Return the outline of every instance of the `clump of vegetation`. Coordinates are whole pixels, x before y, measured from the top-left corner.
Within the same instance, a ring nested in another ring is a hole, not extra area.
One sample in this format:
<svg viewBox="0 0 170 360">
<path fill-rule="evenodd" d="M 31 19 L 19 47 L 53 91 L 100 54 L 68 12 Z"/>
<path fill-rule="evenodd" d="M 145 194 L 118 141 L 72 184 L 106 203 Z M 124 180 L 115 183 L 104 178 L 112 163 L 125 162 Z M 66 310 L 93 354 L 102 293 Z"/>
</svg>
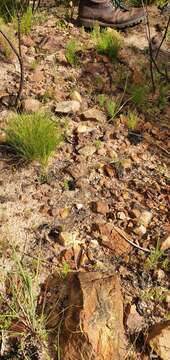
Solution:
<svg viewBox="0 0 170 360">
<path fill-rule="evenodd" d="M 131 98 L 132 96 L 132 101 L 137 105 L 143 105 L 145 101 L 146 97 L 146 86 L 138 85 L 133 85 L 130 90 Z"/>
<path fill-rule="evenodd" d="M 99 27 L 95 27 L 92 34 L 96 47 L 98 53 L 103 55 L 107 55 L 111 60 L 114 60 L 117 56 L 120 48 L 121 48 L 123 41 L 121 36 L 116 30 L 112 29 L 105 29 L 100 31 L 100 29 Z"/>
<path fill-rule="evenodd" d="M 44 113 L 38 112 L 40 113 L 29 114 L 31 115 L 24 114 L 18 115 L 11 120 L 6 131 L 7 135 L 7 143 L 19 158 L 26 162 L 30 162 L 34 160 L 38 161 L 41 164 L 42 168 L 46 168 L 49 160 L 49 158 L 59 145 L 62 139 L 61 132 L 57 123 L 53 121 L 51 113 Z"/>
<path fill-rule="evenodd" d="M 106 95 L 104 94 L 99 94 L 98 97 L 98 102 L 101 108 L 102 107 L 105 105 L 106 101 Z"/>
<path fill-rule="evenodd" d="M 15 251 L 13 257 L 14 266 L 12 275 L 9 274 L 6 280 L 6 284 L 8 288 L 8 294 L 10 294 L 9 298 L 5 298 L 7 297 L 1 293 L 0 301 L 3 311 L 0 315 L 0 329 L 7 330 L 11 338 L 17 338 L 19 343 L 25 359 L 27 358 L 26 353 L 26 349 L 28 345 L 28 342 L 32 340 L 42 351 L 46 353 L 47 329 L 46 331 L 47 320 L 44 313 L 44 308 L 39 315 L 37 312 L 38 300 L 38 280 L 39 268 L 40 262 L 38 261 L 35 275 L 31 273 L 21 262 Z"/>
<path fill-rule="evenodd" d="M 12 51 L 11 47 L 3 36 L 4 35 L 0 34 L 0 48 L 4 55 L 6 59 L 12 59 L 14 55 L 13 50 Z M 15 37 L 13 33 L 9 27 L 4 22 L 3 18 L 0 18 L 0 26 L 1 30 L 5 33 L 8 38 L 14 45 L 15 46 L 16 41 Z"/>
<path fill-rule="evenodd" d="M 21 17 L 20 24 L 20 28 L 21 34 L 28 35 L 30 33 L 33 20 L 33 16 L 32 9 L 33 8 L 29 7 L 23 13 Z M 14 15 L 12 20 L 13 20 L 14 25 L 17 30 L 18 27 L 18 21 L 16 15 Z"/>
<path fill-rule="evenodd" d="M 66 46 L 66 50 L 65 55 L 68 62 L 71 66 L 76 66 L 78 61 L 77 62 L 77 58 L 78 44 L 76 40 L 73 39 L 69 41 Z"/>
<path fill-rule="evenodd" d="M 109 118 L 110 119 L 114 119 L 116 115 L 118 110 L 118 106 L 117 102 L 110 100 L 109 99 L 106 103 L 106 108 L 107 114 Z"/>
<path fill-rule="evenodd" d="M 160 267 L 165 271 L 169 271 L 170 269 L 170 263 L 169 259 L 165 256 L 165 254 L 163 250 L 161 250 L 159 241 L 158 241 L 156 246 L 155 249 L 152 250 L 146 261 L 146 268 L 149 270 L 154 270 L 158 267 Z"/>
<path fill-rule="evenodd" d="M 10 20 L 14 14 L 16 9 L 16 0 L 1 0 L 0 3 L 0 15 L 6 22 Z"/>
<path fill-rule="evenodd" d="M 132 112 L 130 113 L 129 113 L 127 121 L 128 130 L 133 131 L 136 129 L 139 122 L 139 119 L 136 113 Z"/>
</svg>

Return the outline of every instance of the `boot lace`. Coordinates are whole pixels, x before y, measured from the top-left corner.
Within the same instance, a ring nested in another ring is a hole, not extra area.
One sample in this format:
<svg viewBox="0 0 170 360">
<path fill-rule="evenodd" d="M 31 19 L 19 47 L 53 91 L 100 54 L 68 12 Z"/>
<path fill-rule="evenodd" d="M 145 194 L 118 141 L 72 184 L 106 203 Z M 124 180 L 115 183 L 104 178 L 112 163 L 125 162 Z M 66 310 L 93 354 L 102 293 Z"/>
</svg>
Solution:
<svg viewBox="0 0 170 360">
<path fill-rule="evenodd" d="M 122 0 L 112 0 L 113 3 L 115 8 L 119 8 L 125 11 L 128 11 L 128 7 L 126 7 L 126 4 L 125 6 Z"/>
</svg>

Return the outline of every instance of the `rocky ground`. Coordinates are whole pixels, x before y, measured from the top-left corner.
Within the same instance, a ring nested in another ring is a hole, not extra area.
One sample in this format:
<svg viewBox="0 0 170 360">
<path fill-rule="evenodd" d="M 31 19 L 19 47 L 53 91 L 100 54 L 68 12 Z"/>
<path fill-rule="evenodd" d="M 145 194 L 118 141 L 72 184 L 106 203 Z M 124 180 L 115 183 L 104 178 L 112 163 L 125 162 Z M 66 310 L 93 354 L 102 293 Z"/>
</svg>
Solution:
<svg viewBox="0 0 170 360">
<path fill-rule="evenodd" d="M 22 107 L 27 112 L 50 108 L 59 119 L 64 135 L 63 144 L 52 158 L 47 174 L 44 178 L 37 163 L 26 166 L 12 162 L 10 156 L 3 146 L 4 136 L 4 129 L 15 110 L 9 106 L 11 99 L 10 95 L 17 90 L 19 75 L 19 69 L 16 59 L 6 62 L 3 55 L 1 60 L 0 107 L 1 146 L 0 151 L 0 242 L 1 292 L 6 294 L 6 278 L 13 268 L 12 249 L 21 257 L 24 265 L 34 273 L 38 259 L 40 263 L 38 282 L 41 287 L 38 305 L 42 304 L 44 298 L 47 314 L 52 305 L 58 314 L 62 313 L 62 317 L 50 316 L 48 327 L 54 330 L 49 335 L 48 347 L 50 355 L 43 355 L 33 339 L 34 346 L 24 350 L 12 345 L 5 346 L 6 340 L 4 333 L 1 342 L 1 359 L 105 359 L 109 360 L 138 359 L 159 359 L 168 360 L 170 356 L 170 329 L 169 250 L 170 246 L 169 205 L 169 182 L 168 167 L 170 150 L 169 129 L 168 85 L 159 77 L 156 81 L 157 87 L 155 95 L 149 91 L 145 100 L 136 105 L 130 97 L 130 86 L 134 84 L 141 86 L 149 84 L 149 66 L 144 24 L 122 32 L 124 44 L 116 60 L 112 63 L 106 56 L 98 55 L 94 47 L 92 35 L 65 18 L 65 8 L 61 7 L 49 11 L 45 10 L 39 14 L 30 34 L 22 37 L 25 71 L 25 82 Z M 126 80 L 128 84 L 124 99 L 127 103 L 117 117 L 110 121 L 107 113 L 99 101 L 99 95 L 103 94 L 110 99 L 120 98 L 124 92 Z M 152 36 L 159 37 L 167 17 L 162 15 L 155 8 L 150 8 Z M 76 39 L 78 46 L 76 66 L 71 66 L 66 59 L 66 45 L 70 39 Z M 134 111 L 138 113 L 137 135 L 129 134 L 127 123 L 128 113 Z M 166 44 L 161 56 L 166 56 L 168 44 Z M 164 93 L 160 89 L 160 81 L 163 85 Z M 76 312 L 75 308 L 82 308 Z"/>
</svg>

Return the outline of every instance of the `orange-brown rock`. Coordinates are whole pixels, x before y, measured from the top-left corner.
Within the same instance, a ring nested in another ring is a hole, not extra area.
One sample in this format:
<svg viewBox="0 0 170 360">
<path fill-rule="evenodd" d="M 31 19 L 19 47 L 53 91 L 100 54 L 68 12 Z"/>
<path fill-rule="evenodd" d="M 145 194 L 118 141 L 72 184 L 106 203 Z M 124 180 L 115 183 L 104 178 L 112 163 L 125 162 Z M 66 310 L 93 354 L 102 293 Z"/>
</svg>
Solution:
<svg viewBox="0 0 170 360">
<path fill-rule="evenodd" d="M 68 360 L 121 360 L 124 358 L 126 345 L 125 341 L 123 323 L 123 305 L 119 281 L 116 275 L 96 272 L 90 273 L 83 272 L 70 275 L 68 280 L 69 296 L 67 309 L 60 335 L 60 340 L 61 360 Z"/>
<path fill-rule="evenodd" d="M 147 341 L 151 347 L 160 358 L 160 359 L 165 360 L 169 360 L 170 358 L 170 321 L 165 321 L 167 322 L 163 323 L 156 324 L 149 329 L 149 335 L 147 339 Z"/>
<path fill-rule="evenodd" d="M 103 245 L 114 251 L 116 255 L 121 255 L 129 253 L 131 251 L 132 247 L 124 238 L 124 237 L 119 234 L 112 226 L 110 223 L 105 223 L 103 224 L 99 224 L 98 227 L 99 231 L 101 235 L 101 241 L 102 245 Z M 125 234 L 127 238 L 129 237 L 127 236 L 129 235 Z"/>
</svg>

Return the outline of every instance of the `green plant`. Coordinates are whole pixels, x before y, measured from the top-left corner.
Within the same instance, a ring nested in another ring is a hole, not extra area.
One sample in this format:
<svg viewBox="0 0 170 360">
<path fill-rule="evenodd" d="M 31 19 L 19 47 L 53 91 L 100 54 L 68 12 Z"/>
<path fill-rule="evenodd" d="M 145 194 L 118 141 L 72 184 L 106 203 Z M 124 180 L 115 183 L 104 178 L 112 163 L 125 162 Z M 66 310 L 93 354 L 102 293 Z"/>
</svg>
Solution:
<svg viewBox="0 0 170 360">
<path fill-rule="evenodd" d="M 107 114 L 109 118 L 110 119 L 114 119 L 117 113 L 118 107 L 118 103 L 114 101 L 110 100 L 109 99 L 106 103 L 106 108 Z"/>
<path fill-rule="evenodd" d="M 139 119 L 136 113 L 130 112 L 132 113 L 129 113 L 127 121 L 127 124 L 128 128 L 130 131 L 134 131 L 136 128 L 138 124 L 139 120 Z"/>
<path fill-rule="evenodd" d="M 98 100 L 100 107 L 103 107 L 106 101 L 106 95 L 104 94 L 99 94 L 98 96 Z"/>
<path fill-rule="evenodd" d="M 78 50 L 78 45 L 77 41 L 73 39 L 68 42 L 66 46 L 66 50 L 65 55 L 68 62 L 71 66 L 75 66 L 77 63 L 77 54 L 76 54 Z"/>
<path fill-rule="evenodd" d="M 17 115 L 16 117 L 12 118 L 6 130 L 7 136 L 7 143 L 19 158 L 26 162 L 30 162 L 36 159 L 41 164 L 42 168 L 46 169 L 48 162 L 49 158 L 59 145 L 62 139 L 61 132 L 57 123 L 53 121 L 52 115 L 49 113 L 43 113 L 39 112 L 39 113 L 30 114 L 30 115 L 25 114 Z"/>
<path fill-rule="evenodd" d="M 10 296 L 7 297 L 1 293 L 0 303 L 2 313 L 0 313 L 0 330 L 6 330 L 9 336 L 18 339 L 20 343 L 21 348 L 24 354 L 24 348 L 27 342 L 27 339 L 31 339 L 41 347 L 46 352 L 47 331 L 46 329 L 47 319 L 44 313 L 44 307 L 42 307 L 42 311 L 38 314 L 37 310 L 38 302 L 38 292 L 39 288 L 38 283 L 38 276 L 40 269 L 40 261 L 37 262 L 37 266 L 35 275 L 31 274 L 30 272 L 22 263 L 15 251 L 13 251 L 13 261 L 14 265 L 12 274 L 9 274 L 6 280 L 6 282 Z"/>
<path fill-rule="evenodd" d="M 148 270 L 153 270 L 157 268 L 159 266 L 165 271 L 169 271 L 170 269 L 170 263 L 169 259 L 165 256 L 165 254 L 163 250 L 162 251 L 160 247 L 160 243 L 158 240 L 157 243 L 156 248 L 152 250 L 146 261 L 146 263 L 145 265 Z"/>
<path fill-rule="evenodd" d="M 147 288 L 149 289 L 142 290 L 141 295 L 142 300 L 146 301 L 150 301 L 161 302 L 165 301 L 167 293 L 167 289 L 160 287 L 153 287 L 151 288 Z"/>
<path fill-rule="evenodd" d="M 106 55 L 112 60 L 116 58 L 118 54 L 118 52 L 121 47 L 123 42 L 122 39 L 121 35 L 115 30 L 111 29 L 105 29 L 100 32 L 100 30 L 97 26 L 96 28 L 94 28 L 92 36 L 93 36 L 93 39 L 95 42 L 96 49 L 99 54 Z"/>
<path fill-rule="evenodd" d="M 5 38 L 0 33 L 0 47 L 3 53 L 7 60 L 13 58 L 14 54 L 13 50 L 11 48 Z M 14 45 L 15 47 L 16 40 L 14 35 L 12 31 L 4 22 L 2 18 L 0 18 L 0 26 L 1 30 L 5 33 L 8 38 Z"/>
<path fill-rule="evenodd" d="M 23 13 L 28 10 L 27 9 L 29 5 L 30 1 L 11 0 L 1 0 L 0 3 L 0 15 L 6 22 L 11 21 L 11 19 L 15 16 L 17 12 Z"/>
<path fill-rule="evenodd" d="M 146 90 L 147 92 L 146 86 L 138 85 L 133 85 L 130 90 L 130 94 L 132 98 L 132 101 L 137 105 L 143 105 L 145 101 L 146 97 Z"/>
<path fill-rule="evenodd" d="M 100 149 L 103 143 L 101 140 L 96 140 L 95 139 L 94 144 L 97 150 Z"/>
<path fill-rule="evenodd" d="M 32 9 L 31 7 L 28 7 L 25 12 L 24 11 L 21 17 L 20 26 L 21 34 L 28 35 L 30 33 L 33 20 L 33 16 Z M 18 24 L 17 16 L 15 14 L 12 19 L 12 20 L 14 24 L 14 26 L 17 30 Z"/>
<path fill-rule="evenodd" d="M 35 70 L 36 69 L 38 65 L 38 62 L 35 58 L 29 65 L 29 69 L 31 70 Z"/>
<path fill-rule="evenodd" d="M 64 261 L 63 266 L 61 270 L 61 275 L 63 279 L 66 279 L 68 275 L 71 270 L 69 265 L 66 261 L 65 263 Z"/>
</svg>

